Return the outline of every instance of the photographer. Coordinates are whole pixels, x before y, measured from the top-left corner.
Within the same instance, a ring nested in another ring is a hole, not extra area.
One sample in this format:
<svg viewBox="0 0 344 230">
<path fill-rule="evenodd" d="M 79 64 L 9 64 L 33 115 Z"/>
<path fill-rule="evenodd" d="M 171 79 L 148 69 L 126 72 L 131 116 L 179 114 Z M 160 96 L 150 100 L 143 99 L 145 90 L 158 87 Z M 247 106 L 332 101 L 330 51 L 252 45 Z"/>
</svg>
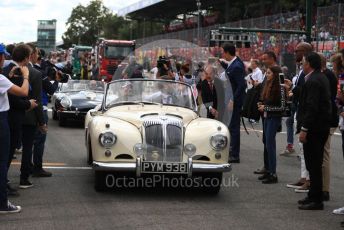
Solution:
<svg viewBox="0 0 344 230">
<path fill-rule="evenodd" d="M 60 79 L 66 80 L 62 72 L 57 69 L 56 66 L 49 62 L 47 62 L 46 70 L 41 69 L 39 64 L 37 63 L 34 64 L 34 68 L 42 72 L 42 100 L 44 120 L 46 127 L 48 123 L 48 109 L 49 95 L 53 95 L 58 87 L 58 83 L 62 80 Z M 37 130 L 35 136 L 33 148 L 33 170 L 32 177 L 51 177 L 52 173 L 44 170 L 42 167 L 44 148 L 47 133 L 41 130 Z M 39 61 L 41 58 L 41 54 L 38 59 Z M 52 80 L 55 83 L 51 83 Z"/>
<path fill-rule="evenodd" d="M 170 61 L 164 56 L 160 56 L 158 60 L 157 61 L 157 65 L 158 71 L 156 77 L 157 79 L 174 80 L 175 80 L 175 77 L 172 70 Z"/>
<path fill-rule="evenodd" d="M 10 94 L 8 96 L 10 108 L 8 112 L 8 119 L 10 131 L 10 141 L 9 156 L 7 166 L 9 170 L 11 164 L 15 150 L 19 141 L 21 141 L 22 130 L 22 126 L 26 111 L 31 110 L 37 106 L 37 102 L 33 99 L 29 100 L 28 97 L 24 97 Z M 13 51 L 12 56 L 13 59 L 8 66 L 3 69 L 3 74 L 15 85 L 20 86 L 24 83 L 23 74 L 19 68 L 21 66 L 28 66 L 31 49 L 26 45 L 17 45 Z M 17 191 L 8 185 L 7 187 L 8 191 L 8 195 L 14 196 L 18 196 Z"/>
</svg>

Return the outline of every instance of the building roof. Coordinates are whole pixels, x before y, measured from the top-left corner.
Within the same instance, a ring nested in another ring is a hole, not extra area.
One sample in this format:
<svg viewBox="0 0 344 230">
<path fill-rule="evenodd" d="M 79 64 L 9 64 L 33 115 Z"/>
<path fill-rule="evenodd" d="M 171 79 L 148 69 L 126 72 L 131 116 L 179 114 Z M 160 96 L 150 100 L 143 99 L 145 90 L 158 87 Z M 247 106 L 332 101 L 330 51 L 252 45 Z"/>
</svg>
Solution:
<svg viewBox="0 0 344 230">
<path fill-rule="evenodd" d="M 141 0 L 141 1 L 119 10 L 118 13 L 121 16 L 127 16 L 133 19 L 146 19 L 155 20 L 174 19 L 177 15 L 189 12 L 194 12 L 198 10 L 196 0 Z M 226 4 L 226 0 L 213 0 L 209 1 L 201 0 L 201 8 L 202 10 L 206 9 L 223 10 Z"/>
</svg>

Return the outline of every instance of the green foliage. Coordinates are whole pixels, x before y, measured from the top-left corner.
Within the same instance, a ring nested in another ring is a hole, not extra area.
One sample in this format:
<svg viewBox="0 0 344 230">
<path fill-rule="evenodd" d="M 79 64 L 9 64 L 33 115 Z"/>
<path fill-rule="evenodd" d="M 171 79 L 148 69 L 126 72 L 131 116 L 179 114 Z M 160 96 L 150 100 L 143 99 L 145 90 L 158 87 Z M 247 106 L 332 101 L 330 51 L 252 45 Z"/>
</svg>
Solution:
<svg viewBox="0 0 344 230">
<path fill-rule="evenodd" d="M 74 44 L 83 45 L 94 45 L 98 37 L 101 37 L 109 39 L 121 39 L 125 40 L 134 39 L 144 36 L 142 35 L 149 36 L 162 32 L 162 23 L 140 22 L 127 20 L 114 14 L 107 8 L 103 4 L 102 0 L 92 0 L 86 7 L 80 4 L 73 8 L 71 15 L 66 23 L 67 31 L 63 34 L 62 38 L 66 47 L 70 47 Z"/>
</svg>

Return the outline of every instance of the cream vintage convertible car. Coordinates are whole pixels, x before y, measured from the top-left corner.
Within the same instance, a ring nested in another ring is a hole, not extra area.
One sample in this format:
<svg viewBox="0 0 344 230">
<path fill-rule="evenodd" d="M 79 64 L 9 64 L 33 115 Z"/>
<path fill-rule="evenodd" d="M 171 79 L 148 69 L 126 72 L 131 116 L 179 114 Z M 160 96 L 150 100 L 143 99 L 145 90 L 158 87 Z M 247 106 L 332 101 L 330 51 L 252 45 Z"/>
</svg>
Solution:
<svg viewBox="0 0 344 230">
<path fill-rule="evenodd" d="M 143 177 L 151 174 L 184 176 L 190 179 L 200 175 L 212 178 L 222 179 L 222 173 L 231 171 L 231 166 L 228 162 L 229 148 L 229 132 L 227 127 L 220 121 L 200 117 L 197 113 L 197 105 L 190 86 L 186 84 L 174 81 L 160 80 L 131 79 L 114 81 L 107 84 L 102 105 L 88 112 L 85 121 L 85 141 L 87 149 L 87 163 L 93 166 L 95 173 L 95 190 L 102 190 L 105 186 L 104 178 L 107 173 L 131 173 L 136 177 Z M 220 190 L 221 184 L 217 184 L 208 186 L 213 193 Z"/>
</svg>

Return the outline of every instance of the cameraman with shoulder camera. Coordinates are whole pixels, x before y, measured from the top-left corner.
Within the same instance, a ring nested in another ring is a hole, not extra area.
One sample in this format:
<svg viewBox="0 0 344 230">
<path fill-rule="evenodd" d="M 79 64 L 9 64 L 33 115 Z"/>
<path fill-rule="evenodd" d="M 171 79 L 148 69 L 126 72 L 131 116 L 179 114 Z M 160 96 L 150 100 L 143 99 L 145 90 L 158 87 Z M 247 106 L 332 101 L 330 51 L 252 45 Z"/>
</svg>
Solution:
<svg viewBox="0 0 344 230">
<path fill-rule="evenodd" d="M 158 71 L 156 77 L 157 79 L 174 80 L 175 80 L 175 77 L 172 70 L 170 60 L 166 59 L 166 57 L 161 55 L 157 61 L 157 65 Z"/>
<path fill-rule="evenodd" d="M 42 104 L 43 108 L 44 122 L 47 128 L 48 122 L 48 109 L 49 95 L 53 95 L 58 88 L 58 84 L 61 80 L 62 74 L 52 63 L 48 62 L 46 64 L 46 69 L 42 69 L 39 63 L 40 60 L 42 60 L 42 56 L 39 51 L 38 62 L 34 63 L 34 68 L 42 73 Z M 47 133 L 41 130 L 37 130 L 35 136 L 33 147 L 33 168 L 32 177 L 51 177 L 52 173 L 44 170 L 42 167 L 43 160 L 44 148 Z M 52 84 L 51 81 L 55 81 Z"/>
</svg>

